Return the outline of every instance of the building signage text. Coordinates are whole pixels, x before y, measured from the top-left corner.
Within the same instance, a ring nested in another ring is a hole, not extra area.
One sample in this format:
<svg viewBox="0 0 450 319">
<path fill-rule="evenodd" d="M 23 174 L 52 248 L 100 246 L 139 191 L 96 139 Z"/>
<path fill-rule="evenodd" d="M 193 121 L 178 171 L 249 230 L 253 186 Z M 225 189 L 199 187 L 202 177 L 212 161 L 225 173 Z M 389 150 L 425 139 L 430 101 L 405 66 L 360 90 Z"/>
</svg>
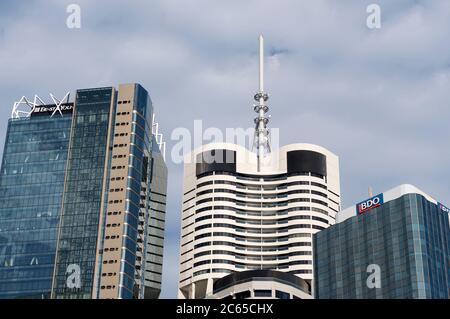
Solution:
<svg viewBox="0 0 450 319">
<path fill-rule="evenodd" d="M 39 113 L 53 113 L 56 111 L 66 112 L 74 110 L 73 109 L 73 104 L 63 104 L 59 106 L 55 105 L 49 105 L 37 106 L 32 110 L 32 114 Z"/>
<path fill-rule="evenodd" d="M 384 199 L 383 194 L 380 194 L 361 202 L 356 205 L 357 213 L 360 214 L 364 213 L 372 209 L 380 206 L 384 203 Z"/>
</svg>

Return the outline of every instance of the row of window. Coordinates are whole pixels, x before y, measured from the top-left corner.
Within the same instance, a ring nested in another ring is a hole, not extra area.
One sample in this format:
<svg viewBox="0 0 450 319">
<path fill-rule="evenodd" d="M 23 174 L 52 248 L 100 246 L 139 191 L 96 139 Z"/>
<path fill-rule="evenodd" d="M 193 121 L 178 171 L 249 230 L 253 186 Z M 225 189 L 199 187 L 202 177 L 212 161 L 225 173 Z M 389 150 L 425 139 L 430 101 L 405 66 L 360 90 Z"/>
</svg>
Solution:
<svg viewBox="0 0 450 319">
<path fill-rule="evenodd" d="M 260 203 L 240 201 L 232 198 L 224 197 L 212 197 L 196 201 L 196 205 L 198 205 L 209 202 L 216 201 L 225 201 L 234 203 L 239 206 L 242 206 L 259 208 L 282 207 L 292 203 L 303 202 L 309 202 L 318 204 L 323 206 L 328 207 L 328 203 L 320 200 L 307 198 L 296 198 L 274 203 Z"/>
<path fill-rule="evenodd" d="M 270 199 L 285 198 L 290 195 L 301 194 L 311 194 L 327 198 L 329 197 L 324 193 L 317 191 L 306 189 L 297 190 L 293 190 L 273 195 L 259 194 L 250 194 L 229 189 L 222 189 L 218 188 L 216 189 L 208 189 L 203 191 L 197 192 L 196 196 L 199 196 L 212 193 L 227 193 L 236 195 L 237 197 L 253 199 Z"/>
<path fill-rule="evenodd" d="M 222 250 L 208 250 L 193 254 L 195 259 L 203 256 L 216 255 L 229 255 L 233 256 L 238 259 L 242 259 L 264 261 L 268 261 L 283 260 L 288 259 L 292 257 L 303 256 L 310 256 L 312 255 L 311 251 L 300 251 L 288 253 L 273 255 L 252 255 L 234 252 Z"/>
<path fill-rule="evenodd" d="M 196 227 L 195 230 L 196 232 L 204 229 L 211 228 L 229 228 L 233 229 L 237 232 L 243 232 L 253 234 L 270 234 L 288 232 L 289 230 L 293 230 L 301 228 L 305 228 L 309 229 L 310 228 L 317 229 L 321 230 L 327 228 L 325 227 L 308 224 L 299 224 L 288 226 L 277 228 L 253 228 L 239 227 L 235 225 L 224 223 L 212 223 L 208 224 L 202 225 Z"/>
<path fill-rule="evenodd" d="M 327 186 L 323 184 L 315 182 L 305 181 L 300 181 L 288 182 L 275 185 L 259 185 L 245 184 L 237 182 L 224 180 L 215 180 L 213 181 L 209 181 L 200 183 L 197 185 L 197 189 L 205 186 L 212 185 L 228 185 L 235 186 L 239 189 L 244 189 L 256 191 L 267 191 L 284 190 L 289 187 L 296 186 L 315 186 L 327 190 Z"/>
<path fill-rule="evenodd" d="M 243 210 L 236 208 L 228 206 L 208 206 L 196 210 L 196 214 L 207 211 L 223 210 L 236 212 L 238 214 L 242 215 L 262 217 L 287 215 L 289 212 L 300 211 L 312 211 L 320 213 L 328 216 L 328 212 L 322 209 L 314 207 L 304 206 L 292 207 L 292 208 L 274 211 L 251 211 Z M 183 221 L 193 216 L 193 214 L 184 218 L 183 217 Z"/>
<path fill-rule="evenodd" d="M 222 214 L 213 214 L 215 215 L 210 214 L 205 216 L 199 217 L 195 219 L 195 223 L 205 220 L 212 219 L 229 219 L 241 224 L 258 225 L 267 225 L 286 224 L 290 221 L 299 220 L 314 220 L 322 222 L 326 224 L 329 224 L 328 220 L 320 217 L 307 215 L 300 215 L 279 219 L 255 220 L 251 220 L 239 218 L 230 215 Z"/>
<path fill-rule="evenodd" d="M 254 243 L 267 244 L 281 242 L 286 242 L 290 239 L 299 238 L 310 238 L 313 236 L 309 233 L 297 233 L 283 236 L 269 237 L 264 237 L 258 236 L 252 237 L 248 237 L 235 234 L 223 232 L 216 232 L 212 233 L 207 233 L 196 235 L 194 240 L 198 240 L 209 237 L 216 236 L 230 237 L 237 241 L 243 242 Z M 182 248 L 183 247 L 193 242 L 191 241 L 182 244 Z M 185 234 L 181 237 L 184 239 L 189 234 Z M 258 249 L 262 249 L 259 246 Z"/>
<path fill-rule="evenodd" d="M 117 137 L 122 137 L 127 136 L 130 134 L 126 133 L 115 133 L 114 136 Z"/>
<path fill-rule="evenodd" d="M 256 265 L 238 262 L 233 260 L 221 259 L 207 259 L 209 260 L 205 260 L 194 263 L 193 267 L 197 267 L 212 264 L 228 264 L 236 267 L 237 268 L 246 268 L 251 267 Z M 312 265 L 312 260 L 298 260 L 294 261 L 291 261 L 283 263 L 271 264 L 264 265 L 264 267 L 267 267 L 271 269 L 284 269 L 288 268 L 292 266 L 305 265 Z M 257 261 L 262 261 L 260 260 L 254 260 Z"/>
<path fill-rule="evenodd" d="M 251 291 L 247 290 L 246 291 L 242 291 L 229 296 L 223 298 L 224 300 L 231 299 L 247 299 L 251 298 Z M 273 294 L 272 290 L 261 290 L 255 289 L 253 292 L 255 298 L 273 298 Z M 280 299 L 291 299 L 289 293 L 278 290 L 275 290 L 275 298 Z M 301 299 L 301 298 L 294 295 L 292 295 L 292 299 Z"/>
<path fill-rule="evenodd" d="M 199 276 L 203 274 L 214 273 L 224 273 L 228 274 L 236 272 L 235 271 L 227 269 L 215 268 L 211 268 L 213 269 L 206 269 L 194 272 L 193 275 L 194 277 Z M 297 274 L 312 274 L 312 270 L 310 269 L 300 269 L 298 270 L 291 271 L 288 273 Z M 258 270 L 263 269 L 274 270 L 274 268 L 267 267 L 264 265 L 260 265 L 262 266 L 255 266 L 247 267 L 248 270 Z M 181 283 L 189 279 L 191 279 L 191 277 L 184 278 L 186 279 L 180 281 L 180 284 Z"/>
<path fill-rule="evenodd" d="M 285 244 L 274 246 L 266 247 L 246 245 L 240 244 L 224 241 L 210 241 L 206 242 L 200 243 L 194 246 L 194 250 L 202 247 L 215 246 L 217 245 L 230 246 L 236 249 L 241 250 L 257 252 L 268 252 L 285 251 L 290 249 L 288 248 L 301 247 L 308 247 L 312 246 L 311 242 L 298 242 Z M 222 234 L 219 236 L 227 236 Z"/>
<path fill-rule="evenodd" d="M 128 156 L 125 154 L 121 154 L 117 155 L 113 155 L 112 158 L 114 159 L 121 158 L 125 158 Z"/>
<path fill-rule="evenodd" d="M 307 172 L 297 172 L 285 174 L 281 174 L 278 176 L 258 176 L 240 173 L 235 173 L 224 171 L 213 171 L 197 175 L 198 179 L 209 176 L 216 175 L 214 176 L 220 175 L 224 175 L 231 176 L 235 177 L 240 180 L 260 182 L 283 181 L 289 177 L 302 176 L 309 176 L 318 178 L 326 181 L 326 177 L 320 174 L 313 173 Z"/>
</svg>

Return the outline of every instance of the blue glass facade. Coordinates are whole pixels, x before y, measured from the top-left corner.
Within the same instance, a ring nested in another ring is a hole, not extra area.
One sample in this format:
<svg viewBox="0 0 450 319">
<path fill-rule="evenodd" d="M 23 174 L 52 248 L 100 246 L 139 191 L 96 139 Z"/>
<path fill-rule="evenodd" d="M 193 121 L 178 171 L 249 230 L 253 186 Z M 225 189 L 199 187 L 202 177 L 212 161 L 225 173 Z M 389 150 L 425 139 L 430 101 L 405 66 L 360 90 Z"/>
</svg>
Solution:
<svg viewBox="0 0 450 319">
<path fill-rule="evenodd" d="M 314 235 L 315 297 L 321 299 L 383 299 L 450 299 L 450 225 L 448 212 L 418 194 L 407 194 L 388 202 L 361 215 L 354 216 Z M 368 284 L 370 273 L 367 268 L 371 265 L 377 265 L 379 269 L 380 287 L 374 287 Z"/>
<path fill-rule="evenodd" d="M 152 103 L 147 91 L 139 85 L 135 85 L 135 91 L 134 102 L 132 107 L 131 136 L 130 140 L 127 185 L 127 192 L 126 197 L 128 200 L 125 207 L 125 215 L 124 232 L 120 274 L 120 281 L 119 298 L 130 298 L 134 295 L 138 295 L 143 293 L 144 285 L 144 280 L 141 270 L 144 271 L 145 264 L 141 263 L 145 256 L 145 249 L 144 240 L 147 236 L 146 227 L 139 227 L 148 224 L 148 208 L 146 204 L 149 200 L 148 190 L 150 189 L 150 178 L 151 174 L 148 160 L 151 153 L 152 119 L 153 112 Z M 117 109 L 120 110 L 120 104 Z"/>
<path fill-rule="evenodd" d="M 0 298 L 49 298 L 51 290 L 61 204 L 62 198 L 71 124 L 71 114 L 65 114 L 63 118 L 55 119 L 47 117 L 34 117 L 9 121 L 0 176 Z"/>
<path fill-rule="evenodd" d="M 70 144 L 62 213 L 58 237 L 57 255 L 53 298 L 91 298 L 94 279 L 100 216 L 103 200 L 105 174 L 107 174 L 107 156 L 110 121 L 116 91 L 112 88 L 103 88 L 99 89 L 89 89 L 77 91 Z M 67 284 L 67 275 L 74 267 L 78 268 L 81 278 L 79 288 Z"/>
</svg>

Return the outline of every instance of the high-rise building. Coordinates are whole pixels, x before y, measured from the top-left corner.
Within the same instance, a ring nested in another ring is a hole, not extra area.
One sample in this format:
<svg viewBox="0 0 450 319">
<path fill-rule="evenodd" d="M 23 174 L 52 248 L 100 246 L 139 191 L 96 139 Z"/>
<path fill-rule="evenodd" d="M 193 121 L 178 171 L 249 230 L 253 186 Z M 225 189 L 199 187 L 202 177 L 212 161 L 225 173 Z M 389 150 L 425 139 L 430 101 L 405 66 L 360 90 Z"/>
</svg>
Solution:
<svg viewBox="0 0 450 319">
<path fill-rule="evenodd" d="M 407 299 L 450 298 L 450 210 L 445 206 L 412 185 L 402 185 L 370 198 L 337 214 L 335 225 L 314 235 L 314 259 L 315 297 L 321 299 Z"/>
<path fill-rule="evenodd" d="M 51 95 L 54 104 L 45 104 L 37 95 L 32 102 L 24 97 L 14 104 L 12 117 L 9 121 L 0 176 L 0 298 L 158 298 L 161 283 L 162 251 L 164 230 L 167 174 L 164 158 L 164 143 L 155 123 L 152 103 L 148 92 L 138 84 L 125 84 L 116 89 L 111 87 L 77 90 L 74 103 L 69 101 L 69 93 L 61 101 Z"/>
<path fill-rule="evenodd" d="M 251 152 L 242 146 L 226 143 L 215 143 L 202 146 L 186 156 L 184 167 L 180 259 L 179 298 L 257 298 L 263 296 L 270 298 L 311 298 L 311 288 L 313 277 L 312 248 L 312 235 L 317 232 L 335 223 L 335 215 L 340 209 L 339 157 L 324 148 L 310 144 L 291 144 L 271 152 L 269 145 L 268 117 L 266 117 L 268 96 L 263 90 L 263 44 L 260 36 L 260 90 L 255 96 L 256 104 L 253 109 L 257 112 L 255 138 L 256 152 Z"/>
</svg>

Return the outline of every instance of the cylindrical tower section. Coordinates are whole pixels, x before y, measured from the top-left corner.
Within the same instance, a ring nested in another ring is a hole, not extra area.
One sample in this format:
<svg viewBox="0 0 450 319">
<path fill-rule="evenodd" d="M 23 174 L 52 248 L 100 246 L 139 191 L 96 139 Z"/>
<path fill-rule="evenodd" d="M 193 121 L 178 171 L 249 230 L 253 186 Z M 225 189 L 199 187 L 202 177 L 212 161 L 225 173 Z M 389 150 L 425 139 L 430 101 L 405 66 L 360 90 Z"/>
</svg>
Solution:
<svg viewBox="0 0 450 319">
<path fill-rule="evenodd" d="M 213 295 L 214 282 L 232 273 L 253 270 L 272 270 L 289 273 L 300 277 L 312 288 L 313 272 L 312 235 L 317 232 L 335 223 L 335 215 L 340 209 L 339 164 L 337 156 L 322 147 L 310 144 L 294 144 L 285 146 L 269 154 L 262 163 L 259 171 L 257 155 L 240 146 L 232 144 L 221 143 L 207 145 L 199 148 L 186 157 L 184 171 L 180 258 L 179 298 L 204 298 Z"/>
</svg>

